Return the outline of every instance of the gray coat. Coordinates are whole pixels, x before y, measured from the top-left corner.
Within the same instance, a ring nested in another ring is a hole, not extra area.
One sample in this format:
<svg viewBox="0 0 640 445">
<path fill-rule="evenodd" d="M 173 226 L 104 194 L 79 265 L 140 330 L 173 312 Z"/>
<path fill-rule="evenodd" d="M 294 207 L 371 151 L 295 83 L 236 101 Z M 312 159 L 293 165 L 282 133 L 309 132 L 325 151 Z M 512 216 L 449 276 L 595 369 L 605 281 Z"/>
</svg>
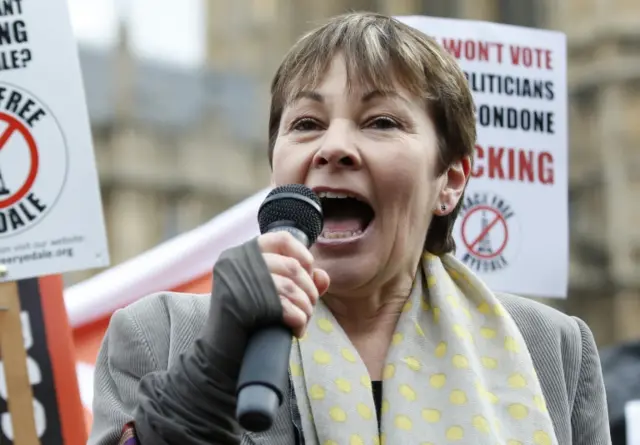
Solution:
<svg viewBox="0 0 640 445">
<path fill-rule="evenodd" d="M 114 314 L 96 364 L 93 411 L 94 423 L 89 441 L 91 445 L 116 445 L 124 424 L 132 421 L 138 401 L 138 382 L 147 374 L 168 369 L 192 345 L 207 319 L 210 296 L 163 293 L 147 297 Z M 499 298 L 518 326 L 526 342 L 544 393 L 559 445 L 603 445 L 611 443 L 609 429 L 604 385 L 597 349 L 591 332 L 584 322 L 527 299 L 499 293 Z M 289 398 L 282 407 L 275 425 L 269 432 L 260 434 L 244 434 L 241 445 L 303 444 L 300 433 L 300 418 L 292 390 Z"/>
</svg>

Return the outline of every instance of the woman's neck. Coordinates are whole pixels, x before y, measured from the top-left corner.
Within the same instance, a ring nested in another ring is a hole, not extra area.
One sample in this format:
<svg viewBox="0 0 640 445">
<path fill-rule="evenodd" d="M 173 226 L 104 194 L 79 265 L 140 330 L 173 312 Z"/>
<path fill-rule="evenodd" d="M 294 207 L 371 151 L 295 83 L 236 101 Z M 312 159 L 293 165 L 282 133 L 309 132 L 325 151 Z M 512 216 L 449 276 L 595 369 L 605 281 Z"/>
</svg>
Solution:
<svg viewBox="0 0 640 445">
<path fill-rule="evenodd" d="M 323 296 L 323 300 L 351 341 L 369 371 L 372 380 L 380 380 L 386 357 L 399 317 L 412 289 L 413 280 L 411 276 L 395 286 L 383 288 L 366 296 L 358 297 L 327 294 Z"/>
<path fill-rule="evenodd" d="M 404 306 L 407 300 L 409 294 L 408 293 L 382 299 L 373 297 L 369 298 L 345 298 L 326 294 L 322 299 L 350 339 L 353 337 L 367 337 L 388 327 L 393 331 Z"/>
</svg>

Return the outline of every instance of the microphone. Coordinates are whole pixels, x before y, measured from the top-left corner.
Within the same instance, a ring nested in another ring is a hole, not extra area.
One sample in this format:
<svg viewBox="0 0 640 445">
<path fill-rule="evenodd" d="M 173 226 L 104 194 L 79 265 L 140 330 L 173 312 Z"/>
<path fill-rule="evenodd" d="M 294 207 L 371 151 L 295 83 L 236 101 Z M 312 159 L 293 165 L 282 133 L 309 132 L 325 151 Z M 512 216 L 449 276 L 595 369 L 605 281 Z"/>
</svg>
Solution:
<svg viewBox="0 0 640 445">
<path fill-rule="evenodd" d="M 284 400 L 289 383 L 288 374 L 289 360 L 293 334 L 289 328 L 283 324 L 264 327 L 254 332 L 249 339 L 242 363 L 237 386 L 237 398 L 236 419 L 244 429 L 253 432 L 263 432 L 272 427 L 278 409 Z M 278 187 L 271 191 L 259 209 L 258 218 L 261 233 L 280 231 L 287 231 L 308 248 L 314 243 L 322 231 L 323 225 L 323 216 L 320 201 L 314 192 L 303 185 L 292 184 Z"/>
</svg>

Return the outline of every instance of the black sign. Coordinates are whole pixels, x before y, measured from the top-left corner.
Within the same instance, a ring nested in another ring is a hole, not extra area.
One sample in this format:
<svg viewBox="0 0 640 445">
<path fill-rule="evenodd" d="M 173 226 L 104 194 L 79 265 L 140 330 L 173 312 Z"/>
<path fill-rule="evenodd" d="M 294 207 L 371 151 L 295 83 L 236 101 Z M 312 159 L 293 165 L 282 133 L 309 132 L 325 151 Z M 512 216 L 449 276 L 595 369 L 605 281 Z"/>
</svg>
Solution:
<svg viewBox="0 0 640 445">
<path fill-rule="evenodd" d="M 63 439 L 61 430 L 59 413 L 53 374 L 46 335 L 40 290 L 38 279 L 18 280 L 18 287 L 20 300 L 22 329 L 27 355 L 27 364 L 29 379 L 32 386 L 34 399 L 34 414 L 37 433 L 42 445 L 63 445 Z M 0 444 L 12 443 L 13 433 L 13 428 L 6 401 L 7 395 L 6 383 L 3 374 L 0 379 Z"/>
</svg>

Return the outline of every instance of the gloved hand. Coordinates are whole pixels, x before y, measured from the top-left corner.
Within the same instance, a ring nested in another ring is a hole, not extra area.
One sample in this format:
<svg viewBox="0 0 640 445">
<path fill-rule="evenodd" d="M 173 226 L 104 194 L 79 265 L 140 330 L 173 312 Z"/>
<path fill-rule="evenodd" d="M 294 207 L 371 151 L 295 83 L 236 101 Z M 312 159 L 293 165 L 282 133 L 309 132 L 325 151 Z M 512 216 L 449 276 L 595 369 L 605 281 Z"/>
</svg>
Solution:
<svg viewBox="0 0 640 445">
<path fill-rule="evenodd" d="M 268 324 L 282 322 L 291 327 L 295 335 L 302 335 L 318 299 L 329 287 L 329 278 L 325 271 L 313 268 L 313 257 L 305 247 L 287 232 L 265 234 L 247 243 L 224 252 L 214 267 L 214 283 L 208 319 L 192 349 L 180 358 L 179 364 L 162 373 L 153 374 L 142 378 L 140 386 L 140 404 L 136 414 L 136 428 L 142 442 L 175 444 L 240 444 L 241 432 L 235 420 L 235 393 L 238 376 L 248 338 L 252 331 Z"/>
</svg>

